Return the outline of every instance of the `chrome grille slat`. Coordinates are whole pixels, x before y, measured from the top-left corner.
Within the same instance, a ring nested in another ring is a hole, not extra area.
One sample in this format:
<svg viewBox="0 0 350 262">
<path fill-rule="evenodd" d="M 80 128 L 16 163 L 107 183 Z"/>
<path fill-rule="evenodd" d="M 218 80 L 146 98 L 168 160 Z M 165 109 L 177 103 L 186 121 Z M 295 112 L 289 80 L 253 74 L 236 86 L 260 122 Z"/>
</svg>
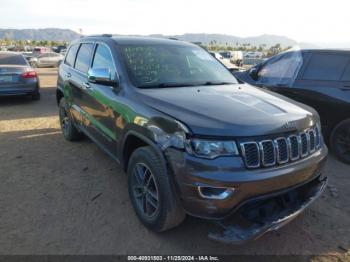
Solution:
<svg viewBox="0 0 350 262">
<path fill-rule="evenodd" d="M 240 143 L 243 158 L 245 163 L 248 168 L 269 167 L 278 164 L 283 164 L 307 157 L 316 151 L 320 146 L 320 132 L 316 126 L 301 133 L 289 135 L 288 137 L 278 137 L 274 139 L 270 139 L 259 141 L 249 141 Z"/>
<path fill-rule="evenodd" d="M 282 164 L 287 163 L 289 159 L 289 155 L 288 144 L 287 139 L 284 137 L 279 137 L 274 140 L 275 147 L 276 149 L 277 159 L 277 163 Z"/>
<path fill-rule="evenodd" d="M 308 131 L 310 142 L 310 153 L 311 153 L 315 152 L 316 146 L 316 141 L 317 143 L 316 139 L 317 139 L 316 137 L 315 130 L 311 129 Z"/>
<path fill-rule="evenodd" d="M 241 143 L 241 147 L 242 153 L 245 163 L 248 168 L 256 168 L 260 166 L 260 155 L 258 143 L 254 142 L 243 142 L 245 143 Z"/>
<path fill-rule="evenodd" d="M 275 165 L 276 163 L 276 156 L 275 147 L 272 141 L 273 140 L 266 140 L 259 142 L 259 146 L 261 157 L 262 165 L 266 167 Z"/>
</svg>

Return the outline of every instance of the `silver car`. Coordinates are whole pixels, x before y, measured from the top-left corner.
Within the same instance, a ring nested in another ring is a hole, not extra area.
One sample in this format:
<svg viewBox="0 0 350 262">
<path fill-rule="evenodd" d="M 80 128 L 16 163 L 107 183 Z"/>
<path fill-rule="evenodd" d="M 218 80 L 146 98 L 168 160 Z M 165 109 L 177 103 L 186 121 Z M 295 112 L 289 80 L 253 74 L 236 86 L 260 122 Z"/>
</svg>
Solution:
<svg viewBox="0 0 350 262">
<path fill-rule="evenodd" d="M 37 57 L 32 58 L 30 61 L 31 64 L 35 67 L 58 67 L 61 62 L 64 58 L 64 56 L 60 54 L 52 52 L 47 52 L 49 53 L 44 53 Z"/>
</svg>

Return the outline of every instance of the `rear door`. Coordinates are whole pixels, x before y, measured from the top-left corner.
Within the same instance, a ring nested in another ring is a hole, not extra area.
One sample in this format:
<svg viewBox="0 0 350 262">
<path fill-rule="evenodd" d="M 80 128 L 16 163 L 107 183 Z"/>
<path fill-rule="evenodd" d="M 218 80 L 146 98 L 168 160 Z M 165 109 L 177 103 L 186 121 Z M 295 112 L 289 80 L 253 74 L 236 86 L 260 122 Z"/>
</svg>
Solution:
<svg viewBox="0 0 350 262">
<path fill-rule="evenodd" d="M 88 80 L 87 74 L 90 67 L 94 45 L 94 43 L 81 43 L 78 48 L 73 68 L 68 72 L 67 77 L 69 78 L 70 96 L 72 99 L 73 110 L 79 113 L 79 119 L 82 123 L 82 127 L 85 127 L 84 120 L 86 118 L 87 110 L 89 102 L 89 97 L 86 82 L 87 84 Z"/>
</svg>

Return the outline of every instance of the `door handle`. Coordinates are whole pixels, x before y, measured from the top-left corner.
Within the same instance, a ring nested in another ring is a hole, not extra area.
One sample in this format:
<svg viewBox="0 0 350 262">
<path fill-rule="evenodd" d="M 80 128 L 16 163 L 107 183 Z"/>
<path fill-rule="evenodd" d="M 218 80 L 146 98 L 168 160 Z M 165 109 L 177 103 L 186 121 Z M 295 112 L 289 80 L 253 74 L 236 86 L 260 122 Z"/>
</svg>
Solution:
<svg viewBox="0 0 350 262">
<path fill-rule="evenodd" d="M 66 73 L 66 77 L 70 78 L 72 76 L 71 73 Z"/>
<path fill-rule="evenodd" d="M 84 83 L 83 85 L 84 89 L 89 89 L 90 88 L 90 84 L 88 83 Z"/>
</svg>

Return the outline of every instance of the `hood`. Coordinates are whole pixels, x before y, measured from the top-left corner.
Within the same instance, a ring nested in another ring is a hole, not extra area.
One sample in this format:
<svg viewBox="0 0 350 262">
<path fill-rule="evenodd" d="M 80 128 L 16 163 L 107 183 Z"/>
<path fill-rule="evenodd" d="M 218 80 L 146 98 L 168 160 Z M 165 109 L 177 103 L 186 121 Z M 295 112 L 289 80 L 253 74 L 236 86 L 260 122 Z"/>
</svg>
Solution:
<svg viewBox="0 0 350 262">
<path fill-rule="evenodd" d="M 138 90 L 138 99 L 147 105 L 180 121 L 190 128 L 195 135 L 240 137 L 249 136 L 256 136 L 281 133 L 298 130 L 302 130 L 315 124 L 316 118 L 313 110 L 308 107 L 304 107 L 296 102 L 278 95 L 273 95 L 267 91 L 258 89 L 248 85 L 223 85 L 219 86 L 208 86 L 169 88 L 151 89 L 142 89 Z"/>
</svg>

